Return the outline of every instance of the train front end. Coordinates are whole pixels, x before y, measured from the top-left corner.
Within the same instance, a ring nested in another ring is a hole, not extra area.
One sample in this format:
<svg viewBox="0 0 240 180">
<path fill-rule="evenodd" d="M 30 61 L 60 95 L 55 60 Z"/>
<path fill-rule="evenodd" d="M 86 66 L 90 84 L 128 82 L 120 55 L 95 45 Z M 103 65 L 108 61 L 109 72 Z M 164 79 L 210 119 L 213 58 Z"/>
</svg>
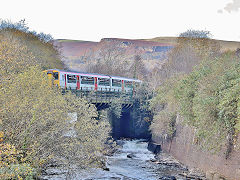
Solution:
<svg viewBox="0 0 240 180">
<path fill-rule="evenodd" d="M 60 87 L 60 82 L 59 78 L 60 72 L 57 70 L 47 70 L 43 71 L 48 74 L 47 75 L 49 80 L 49 85 L 51 86 L 55 86 Z"/>
</svg>

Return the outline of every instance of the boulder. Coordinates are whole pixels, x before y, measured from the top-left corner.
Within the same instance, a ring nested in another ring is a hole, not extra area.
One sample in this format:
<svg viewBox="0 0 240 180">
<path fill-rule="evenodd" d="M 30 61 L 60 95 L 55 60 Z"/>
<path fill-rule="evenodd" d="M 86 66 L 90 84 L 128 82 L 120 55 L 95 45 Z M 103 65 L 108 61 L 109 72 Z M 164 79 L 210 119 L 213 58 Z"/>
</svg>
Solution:
<svg viewBox="0 0 240 180">
<path fill-rule="evenodd" d="M 159 179 L 163 180 L 177 180 L 176 177 L 172 176 L 164 176 Z"/>
<path fill-rule="evenodd" d="M 161 150 L 161 145 L 159 144 L 157 144 L 153 142 L 149 142 L 148 145 L 148 150 L 154 153 L 154 154 L 158 154 Z"/>
<path fill-rule="evenodd" d="M 127 155 L 127 158 L 132 158 L 137 157 L 132 153 L 131 153 Z"/>
</svg>

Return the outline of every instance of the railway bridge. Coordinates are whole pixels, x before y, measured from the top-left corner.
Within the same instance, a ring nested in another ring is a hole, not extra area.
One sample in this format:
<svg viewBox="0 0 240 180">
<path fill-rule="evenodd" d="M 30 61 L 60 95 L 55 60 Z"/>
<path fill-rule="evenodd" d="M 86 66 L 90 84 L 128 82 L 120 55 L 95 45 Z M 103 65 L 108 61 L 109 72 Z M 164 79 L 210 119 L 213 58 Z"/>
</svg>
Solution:
<svg viewBox="0 0 240 180">
<path fill-rule="evenodd" d="M 88 90 L 90 91 L 82 90 L 77 90 L 74 89 L 70 90 L 63 90 L 63 94 L 67 92 L 68 91 L 70 91 L 75 94 L 79 97 L 84 98 L 90 103 L 94 104 L 97 108 L 99 110 L 104 109 L 110 106 L 110 105 L 113 101 L 117 101 L 118 103 L 122 104 L 122 110 L 124 111 L 130 109 L 134 104 L 134 93 L 132 92 L 113 91 L 100 91 Z"/>
<path fill-rule="evenodd" d="M 107 111 L 112 129 L 112 136 L 117 138 L 124 137 L 128 137 L 135 138 L 139 137 L 144 138 L 143 134 L 146 135 L 148 131 L 148 123 L 143 120 L 141 124 L 138 120 L 144 119 L 145 114 L 143 112 L 140 108 L 140 103 L 138 99 L 137 101 L 135 90 L 141 85 L 142 81 L 137 79 L 99 74 L 82 72 L 69 71 L 56 69 L 50 69 L 45 71 L 49 79 L 49 84 L 56 86 L 62 89 L 62 93 L 64 94 L 68 91 L 75 93 L 79 97 L 84 98 L 90 103 L 95 105 L 98 111 L 99 111 L 112 107 Z M 114 111 L 118 111 L 121 107 L 121 118 Z M 143 123 L 144 123 L 146 128 L 143 128 Z"/>
<path fill-rule="evenodd" d="M 149 130 L 148 132 L 149 122 L 141 120 L 147 115 L 140 111 L 139 110 L 139 103 L 135 95 L 136 94 L 132 92 L 112 91 L 100 91 L 88 90 L 90 91 L 83 90 L 69 89 L 67 90 L 63 90 L 63 94 L 69 91 L 76 94 L 79 97 L 84 98 L 90 103 L 94 104 L 99 112 L 100 111 L 111 107 L 112 103 L 116 103 L 121 104 L 122 108 L 121 109 L 121 116 L 117 117 L 115 114 L 108 110 L 108 114 L 112 130 L 111 135 L 115 138 L 123 138 L 121 137 L 130 138 L 149 138 Z"/>
<path fill-rule="evenodd" d="M 90 103 L 94 104 L 96 107 L 98 111 L 100 111 L 108 108 L 111 107 L 112 103 L 116 103 L 121 104 L 122 108 L 121 109 L 121 115 L 122 116 L 118 117 L 113 113 L 114 112 L 108 111 L 108 115 L 112 129 L 111 134 L 114 138 L 123 138 L 121 137 L 130 138 L 148 138 L 149 134 L 148 133 L 148 123 L 144 121 L 142 124 L 139 124 L 139 118 L 144 118 L 138 110 L 138 101 L 135 97 L 134 93 L 130 93 L 119 91 L 112 92 L 112 91 L 107 92 L 105 91 L 94 91 L 68 90 L 63 90 L 63 94 L 67 92 L 68 91 L 70 91 L 74 93 L 79 97 L 84 98 Z"/>
</svg>

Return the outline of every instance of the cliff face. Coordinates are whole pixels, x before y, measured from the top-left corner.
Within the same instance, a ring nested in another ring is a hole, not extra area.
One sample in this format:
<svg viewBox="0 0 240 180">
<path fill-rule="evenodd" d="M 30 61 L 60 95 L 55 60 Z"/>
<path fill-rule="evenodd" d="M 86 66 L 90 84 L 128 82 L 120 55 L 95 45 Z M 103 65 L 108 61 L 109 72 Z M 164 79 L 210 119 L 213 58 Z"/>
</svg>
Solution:
<svg viewBox="0 0 240 180">
<path fill-rule="evenodd" d="M 207 179 L 214 179 L 222 177 L 229 179 L 236 180 L 240 180 L 240 150 L 234 150 L 228 159 L 225 158 L 224 150 L 216 154 L 212 154 L 206 151 L 200 149 L 199 146 L 195 145 L 194 140 L 194 130 L 190 127 L 183 124 L 181 118 L 178 117 L 176 124 L 176 135 L 171 142 L 165 139 L 153 134 L 152 137 L 152 141 L 158 144 L 161 144 L 161 147 L 164 152 L 168 152 L 181 162 L 186 165 L 190 167 L 195 167 L 200 169 L 206 172 Z M 238 141 L 240 141 L 240 137 L 239 135 Z"/>
</svg>

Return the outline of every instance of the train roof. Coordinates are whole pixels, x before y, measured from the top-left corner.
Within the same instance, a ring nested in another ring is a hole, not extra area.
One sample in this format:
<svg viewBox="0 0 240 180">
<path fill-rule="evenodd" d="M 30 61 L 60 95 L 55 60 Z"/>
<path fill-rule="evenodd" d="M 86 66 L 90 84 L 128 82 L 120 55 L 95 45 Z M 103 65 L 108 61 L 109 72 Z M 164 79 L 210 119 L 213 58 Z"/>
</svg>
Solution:
<svg viewBox="0 0 240 180">
<path fill-rule="evenodd" d="M 117 76 L 110 76 L 111 78 L 125 80 L 130 81 L 143 82 L 141 80 L 130 78 Z"/>
<path fill-rule="evenodd" d="M 93 73 L 81 72 L 69 70 L 52 69 L 51 69 L 47 69 L 50 70 L 52 70 L 53 72 L 53 70 L 66 73 L 72 73 L 88 76 L 93 76 L 105 78 L 109 78 L 118 79 L 130 81 L 142 82 L 141 80 L 130 78 L 117 76 L 113 76 L 101 74 Z"/>
<path fill-rule="evenodd" d="M 106 78 L 110 78 L 110 76 L 101 74 L 93 73 L 81 72 L 69 70 L 65 70 L 55 69 L 47 69 L 49 70 L 53 70 L 65 73 L 72 73 L 88 76 L 96 76 Z"/>
</svg>

